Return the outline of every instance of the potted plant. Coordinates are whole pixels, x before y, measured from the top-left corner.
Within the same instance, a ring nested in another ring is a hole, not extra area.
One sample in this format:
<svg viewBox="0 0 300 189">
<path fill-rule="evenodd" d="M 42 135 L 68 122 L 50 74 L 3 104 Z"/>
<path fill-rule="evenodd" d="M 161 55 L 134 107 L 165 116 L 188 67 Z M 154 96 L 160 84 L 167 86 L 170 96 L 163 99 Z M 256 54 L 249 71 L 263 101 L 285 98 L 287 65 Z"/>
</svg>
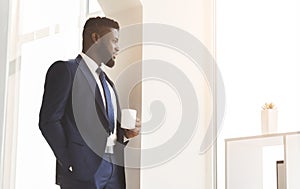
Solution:
<svg viewBox="0 0 300 189">
<path fill-rule="evenodd" d="M 278 114 L 277 107 L 272 103 L 265 103 L 264 106 L 262 106 L 261 114 L 262 134 L 275 133 L 277 132 L 277 126 Z"/>
</svg>

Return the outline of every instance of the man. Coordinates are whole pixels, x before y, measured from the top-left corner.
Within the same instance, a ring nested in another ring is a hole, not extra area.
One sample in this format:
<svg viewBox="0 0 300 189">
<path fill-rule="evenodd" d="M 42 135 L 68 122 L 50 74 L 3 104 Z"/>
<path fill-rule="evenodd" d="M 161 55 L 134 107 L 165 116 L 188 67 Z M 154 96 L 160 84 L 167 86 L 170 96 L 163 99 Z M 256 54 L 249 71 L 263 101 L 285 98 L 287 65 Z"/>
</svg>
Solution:
<svg viewBox="0 0 300 189">
<path fill-rule="evenodd" d="M 104 17 L 88 18 L 83 30 L 83 48 L 82 52 L 76 59 L 67 61 L 57 61 L 48 70 L 45 83 L 43 100 L 40 114 L 39 127 L 43 135 L 53 151 L 57 160 L 56 183 L 60 185 L 62 189 L 125 189 L 124 160 L 124 149 L 127 139 L 138 135 L 140 128 L 140 122 L 137 120 L 135 129 L 131 130 L 122 129 L 120 124 L 121 116 L 117 94 L 113 83 L 102 70 L 103 66 L 113 67 L 115 63 L 115 58 L 119 49 L 118 43 L 119 31 L 119 24 L 112 20 Z"/>
</svg>

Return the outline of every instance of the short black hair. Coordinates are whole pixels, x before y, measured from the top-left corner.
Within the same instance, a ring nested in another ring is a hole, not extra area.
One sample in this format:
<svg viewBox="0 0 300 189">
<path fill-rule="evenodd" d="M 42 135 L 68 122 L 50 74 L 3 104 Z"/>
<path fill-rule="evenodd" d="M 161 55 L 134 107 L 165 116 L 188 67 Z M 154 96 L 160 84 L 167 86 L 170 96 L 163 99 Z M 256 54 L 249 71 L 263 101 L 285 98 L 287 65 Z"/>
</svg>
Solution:
<svg viewBox="0 0 300 189">
<path fill-rule="evenodd" d="M 84 26 L 84 30 L 95 28 L 102 27 L 104 27 L 102 26 L 112 28 L 119 29 L 119 25 L 118 22 L 115 21 L 109 18 L 105 17 L 101 17 L 97 16 L 99 17 L 93 17 L 88 19 L 85 24 Z"/>
<path fill-rule="evenodd" d="M 84 26 L 82 35 L 83 39 L 83 47 L 84 51 L 88 49 L 89 47 L 90 42 L 89 39 L 92 33 L 97 33 L 101 36 L 106 35 L 104 34 L 111 32 L 107 29 L 113 28 L 119 30 L 119 26 L 118 22 L 112 19 L 105 17 L 101 17 L 97 16 L 99 17 L 92 17 L 87 20 Z"/>
</svg>

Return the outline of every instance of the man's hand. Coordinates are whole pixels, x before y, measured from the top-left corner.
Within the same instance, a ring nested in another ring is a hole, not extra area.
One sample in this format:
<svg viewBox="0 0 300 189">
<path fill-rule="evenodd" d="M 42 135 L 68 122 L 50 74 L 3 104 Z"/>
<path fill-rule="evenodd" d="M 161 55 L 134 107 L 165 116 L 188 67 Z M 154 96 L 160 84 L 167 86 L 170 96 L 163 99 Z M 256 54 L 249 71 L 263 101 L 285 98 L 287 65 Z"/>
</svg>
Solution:
<svg viewBox="0 0 300 189">
<path fill-rule="evenodd" d="M 136 124 L 134 129 L 129 129 L 131 130 L 127 129 L 125 130 L 125 134 L 126 138 L 129 138 L 127 139 L 135 137 L 138 135 L 139 135 L 141 127 L 141 123 L 139 118 L 136 119 Z"/>
</svg>

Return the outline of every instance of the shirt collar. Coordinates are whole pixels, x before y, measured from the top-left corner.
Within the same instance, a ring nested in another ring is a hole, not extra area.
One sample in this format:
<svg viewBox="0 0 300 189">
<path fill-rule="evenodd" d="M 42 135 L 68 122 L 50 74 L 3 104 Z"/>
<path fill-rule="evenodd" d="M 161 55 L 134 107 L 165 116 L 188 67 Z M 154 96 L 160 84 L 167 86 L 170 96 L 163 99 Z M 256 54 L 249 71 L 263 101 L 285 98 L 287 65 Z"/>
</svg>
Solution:
<svg viewBox="0 0 300 189">
<path fill-rule="evenodd" d="M 95 61 L 85 54 L 86 53 L 81 52 L 80 54 L 90 70 L 94 72 L 98 69 L 99 66 L 98 65 Z M 100 67 L 101 69 L 101 66 Z"/>
</svg>

